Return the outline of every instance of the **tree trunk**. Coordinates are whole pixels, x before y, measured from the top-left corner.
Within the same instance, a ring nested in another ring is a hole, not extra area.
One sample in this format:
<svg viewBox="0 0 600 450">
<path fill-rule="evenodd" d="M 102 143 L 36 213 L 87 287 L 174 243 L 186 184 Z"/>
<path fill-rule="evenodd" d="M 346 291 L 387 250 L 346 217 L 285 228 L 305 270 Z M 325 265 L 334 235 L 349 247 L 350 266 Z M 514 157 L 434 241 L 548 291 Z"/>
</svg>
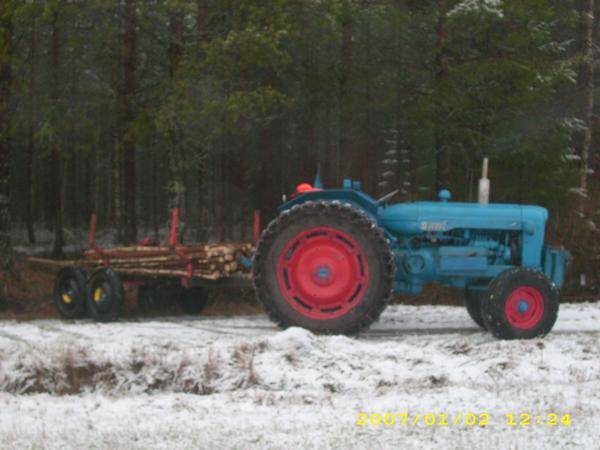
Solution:
<svg viewBox="0 0 600 450">
<path fill-rule="evenodd" d="M 259 189 L 259 203 L 258 208 L 261 212 L 261 215 L 266 221 L 272 214 L 276 205 L 274 198 L 273 192 L 275 184 L 275 179 L 277 167 L 275 163 L 273 148 L 273 138 L 272 134 L 274 130 L 275 122 L 270 123 L 264 124 L 260 132 L 260 154 L 261 159 Z"/>
<path fill-rule="evenodd" d="M 101 162 L 101 157 L 99 149 L 95 147 L 94 152 L 94 157 L 91 169 L 94 175 L 93 180 L 92 195 L 90 207 L 91 207 L 90 214 L 94 213 L 99 214 L 100 212 L 100 198 L 101 180 L 106 176 L 106 172 L 103 168 Z M 102 207 L 107 207 L 108 213 L 104 220 L 108 220 L 110 217 L 110 211 L 108 202 L 105 202 Z M 109 188 L 106 197 L 111 197 Z"/>
<path fill-rule="evenodd" d="M 51 155 L 50 170 L 53 211 L 54 242 L 53 246 L 52 255 L 56 257 L 63 257 L 64 238 L 63 227 L 62 174 L 59 144 L 55 138 L 52 144 Z M 52 109 L 52 125 L 56 131 L 58 128 L 59 93 L 60 61 L 60 43 L 59 14 L 57 10 L 53 14 L 51 34 L 51 85 L 50 90 Z"/>
<path fill-rule="evenodd" d="M 311 79 L 314 68 L 314 53 L 312 40 L 310 40 L 304 69 L 304 83 L 305 90 L 304 95 L 308 100 L 306 105 L 307 109 L 303 116 L 304 128 L 304 150 L 301 156 L 301 174 L 301 182 L 308 182 L 313 179 L 316 171 L 317 165 L 322 160 L 319 156 L 316 129 L 318 105 L 314 99 L 312 93 L 309 88 L 311 85 Z M 283 175 L 285 180 L 285 173 Z"/>
<path fill-rule="evenodd" d="M 585 85 L 585 102 L 584 119 L 586 126 L 582 148 L 580 175 L 580 186 L 581 194 L 579 200 L 578 210 L 581 215 L 585 216 L 588 203 L 588 184 L 590 153 L 592 141 L 592 134 L 594 103 L 594 42 L 593 38 L 594 22 L 595 0 L 589 0 L 588 9 L 586 16 L 586 36 L 584 45 L 585 61 L 584 69 Z"/>
<path fill-rule="evenodd" d="M 29 107 L 30 107 L 28 129 L 25 180 L 26 189 L 25 196 L 25 220 L 27 229 L 29 244 L 35 244 L 36 240 L 34 231 L 33 202 L 33 168 L 35 149 L 35 129 L 37 113 L 36 100 L 36 81 L 37 69 L 36 65 L 37 53 L 37 37 L 36 18 L 32 18 L 30 41 L 31 52 L 30 55 L 30 76 L 28 85 Z"/>
<path fill-rule="evenodd" d="M 123 105 L 123 121 L 122 125 L 124 157 L 124 211 L 125 231 L 124 240 L 128 243 L 134 243 L 137 239 L 136 180 L 136 147 L 134 138 L 128 129 L 135 117 L 134 108 L 136 89 L 135 71 L 136 67 L 136 28 L 137 24 L 135 0 L 125 0 L 124 42 L 124 57 L 123 61 L 124 77 L 124 87 L 122 99 Z"/>
<path fill-rule="evenodd" d="M 12 73 L 11 62 L 13 37 L 12 6 L 10 2 L 3 1 L 0 7 L 0 48 L 3 54 L 0 54 L 0 270 L 10 269 L 12 264 L 12 257 L 10 233 L 11 229 L 10 206 L 10 161 L 11 157 L 10 126 L 10 102 L 12 79 Z"/>
<path fill-rule="evenodd" d="M 446 26 L 446 0 L 438 0 L 438 19 L 436 29 L 437 39 L 436 43 L 435 76 L 435 81 L 436 91 L 434 100 L 435 104 L 435 159 L 436 163 L 435 184 L 436 192 L 445 188 L 449 188 L 450 174 L 450 157 L 448 144 L 448 140 L 446 136 L 445 111 L 442 102 L 443 97 L 442 92 L 448 71 L 448 58 L 446 53 L 446 49 L 448 37 Z"/>
<path fill-rule="evenodd" d="M 87 226 L 91 214 L 96 211 L 94 207 L 95 202 L 93 185 L 94 186 L 93 172 L 95 168 L 95 159 L 97 156 L 94 149 L 82 163 L 82 167 L 85 173 L 84 178 L 84 190 L 82 212 L 78 215 L 80 222 L 84 227 Z"/>
<path fill-rule="evenodd" d="M 171 182 L 170 183 L 170 192 L 169 209 L 182 208 L 185 204 L 184 200 L 187 192 L 187 187 L 185 181 L 185 152 L 182 146 L 182 136 L 178 124 L 173 124 L 169 134 L 169 138 L 171 142 L 171 151 L 168 152 L 168 156 Z M 174 80 L 178 71 L 183 53 L 184 37 L 183 12 L 176 11 L 170 14 L 170 43 L 168 51 L 169 65 L 169 71 L 171 78 L 171 83 L 174 84 Z"/>
<path fill-rule="evenodd" d="M 198 36 L 199 41 L 205 40 L 206 35 L 206 23 L 208 16 L 208 8 L 206 5 L 206 0 L 197 0 L 196 6 L 197 4 L 196 28 Z"/>
<path fill-rule="evenodd" d="M 328 103 L 325 107 L 325 119 L 326 123 L 325 127 L 324 136 L 325 146 L 327 150 L 327 156 L 324 163 L 325 167 L 325 173 L 328 174 L 330 182 L 332 186 L 339 187 L 341 183 L 340 166 L 340 154 L 339 143 L 336 139 L 336 135 L 331 131 L 335 129 L 335 125 L 338 118 L 333 108 Z"/>
<path fill-rule="evenodd" d="M 340 85 L 339 106 L 340 110 L 339 125 L 339 153 L 341 160 L 345 160 L 347 163 L 351 161 L 349 153 L 350 151 L 350 136 L 352 113 L 350 82 L 353 65 L 353 23 L 351 15 L 348 13 L 342 22 L 341 68 L 340 79 Z"/>
<path fill-rule="evenodd" d="M 312 183 L 317 169 L 318 161 L 318 154 L 315 124 L 315 110 L 312 100 L 309 102 L 307 114 L 304 119 L 305 123 L 304 136 L 305 134 L 305 147 L 302 159 L 301 182 L 308 182 Z"/>
<path fill-rule="evenodd" d="M 154 241 L 157 242 L 160 240 L 160 223 L 158 203 L 158 178 L 159 174 L 157 158 L 156 156 L 152 158 L 151 164 L 152 178 L 155 181 L 152 183 L 151 194 L 151 218 L 152 226 L 154 234 Z"/>
<path fill-rule="evenodd" d="M 412 92 L 406 92 L 405 83 L 406 70 L 410 63 L 409 50 L 405 36 L 400 26 L 395 28 L 395 38 L 397 47 L 396 80 L 396 103 L 395 108 L 396 114 L 390 141 L 390 151 L 386 152 L 386 158 L 396 176 L 391 178 L 397 182 L 389 190 L 400 189 L 401 194 L 397 199 L 406 201 L 413 200 L 416 187 L 416 155 L 406 132 L 411 129 L 411 118 L 406 114 L 407 106 L 411 101 Z M 404 7 L 404 0 L 396 1 L 398 9 Z"/>
<path fill-rule="evenodd" d="M 202 155 L 198 155 L 197 179 L 198 203 L 197 205 L 198 215 L 196 224 L 197 228 L 196 239 L 203 240 L 207 238 L 205 231 L 208 227 L 208 221 L 204 219 L 208 214 L 209 210 L 207 190 L 209 190 L 210 183 L 207 179 L 207 165 L 210 164 L 210 159 L 202 157 Z M 198 37 L 198 43 L 201 43 L 206 37 L 206 23 L 208 15 L 208 9 L 206 5 L 206 0 L 197 0 L 196 7 L 197 7 L 196 24 L 196 30 Z"/>
<path fill-rule="evenodd" d="M 179 10 L 170 14 L 170 43 L 168 52 L 169 54 L 169 68 L 171 77 L 173 78 L 179 67 L 183 53 L 184 35 L 183 14 Z"/>
<path fill-rule="evenodd" d="M 365 102 L 362 107 L 366 109 L 366 122 L 363 126 L 364 131 L 362 148 L 358 157 L 359 165 L 354 168 L 355 178 L 360 180 L 366 192 L 377 193 L 377 181 L 374 172 L 376 158 L 379 148 L 376 142 L 379 131 L 374 129 L 374 123 L 372 111 L 373 95 L 372 91 L 373 83 L 372 69 L 368 66 L 364 74 L 366 83 Z M 371 62 L 373 41 L 372 37 L 371 20 L 367 19 L 365 24 L 366 56 L 366 60 Z"/>
<path fill-rule="evenodd" d="M 113 145 L 113 149 L 110 168 L 112 184 L 109 187 L 109 212 L 111 210 L 109 222 L 112 222 L 116 228 L 117 241 L 121 243 L 125 241 L 124 234 L 124 229 L 122 191 L 122 153 L 119 149 L 119 143 L 115 142 Z"/>
<path fill-rule="evenodd" d="M 245 243 L 249 234 L 250 228 L 249 224 L 252 223 L 247 219 L 252 216 L 251 209 L 247 207 L 246 180 L 246 146 L 243 142 L 240 151 L 239 160 L 237 168 L 237 175 L 238 185 L 236 185 L 237 192 L 239 192 L 242 196 L 242 200 L 239 204 L 241 217 L 240 240 Z"/>
</svg>

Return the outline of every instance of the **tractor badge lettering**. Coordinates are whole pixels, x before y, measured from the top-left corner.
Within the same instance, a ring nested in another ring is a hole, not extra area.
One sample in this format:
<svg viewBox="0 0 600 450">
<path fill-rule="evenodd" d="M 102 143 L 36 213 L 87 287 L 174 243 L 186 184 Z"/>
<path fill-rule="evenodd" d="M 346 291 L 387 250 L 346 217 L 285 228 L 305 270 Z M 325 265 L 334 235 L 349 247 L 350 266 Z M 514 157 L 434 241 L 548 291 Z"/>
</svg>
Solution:
<svg viewBox="0 0 600 450">
<path fill-rule="evenodd" d="M 433 232 L 438 231 L 446 231 L 448 222 L 447 221 L 439 222 L 432 222 L 422 221 L 420 224 L 420 229 L 424 231 L 429 231 Z"/>
</svg>

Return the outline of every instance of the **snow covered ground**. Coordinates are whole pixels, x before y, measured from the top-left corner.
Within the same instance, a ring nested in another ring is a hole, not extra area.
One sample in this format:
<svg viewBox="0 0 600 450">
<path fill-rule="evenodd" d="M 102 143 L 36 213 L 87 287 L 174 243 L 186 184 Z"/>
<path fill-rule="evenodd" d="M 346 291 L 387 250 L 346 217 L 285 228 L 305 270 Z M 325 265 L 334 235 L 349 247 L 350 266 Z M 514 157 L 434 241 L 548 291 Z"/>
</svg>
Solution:
<svg viewBox="0 0 600 450">
<path fill-rule="evenodd" d="M 600 304 L 563 304 L 555 330 L 543 340 L 499 342 L 475 326 L 462 308 L 435 306 L 394 306 L 387 309 L 379 323 L 359 339 L 338 336 L 320 337 L 301 329 L 278 330 L 262 315 L 237 317 L 171 318 L 103 324 L 84 321 L 73 323 L 49 320 L 24 323 L 0 322 L 0 448 L 112 448 L 135 449 L 160 448 L 427 448 L 598 448 L 600 437 Z M 411 421 L 419 414 L 446 414 L 450 422 L 468 413 L 491 414 L 488 426 L 440 425 L 426 427 L 420 419 L 417 426 L 356 426 L 358 413 L 408 413 Z M 531 426 L 507 426 L 506 413 L 533 415 Z M 571 415 L 572 425 L 549 426 L 542 422 L 550 413 Z"/>
</svg>

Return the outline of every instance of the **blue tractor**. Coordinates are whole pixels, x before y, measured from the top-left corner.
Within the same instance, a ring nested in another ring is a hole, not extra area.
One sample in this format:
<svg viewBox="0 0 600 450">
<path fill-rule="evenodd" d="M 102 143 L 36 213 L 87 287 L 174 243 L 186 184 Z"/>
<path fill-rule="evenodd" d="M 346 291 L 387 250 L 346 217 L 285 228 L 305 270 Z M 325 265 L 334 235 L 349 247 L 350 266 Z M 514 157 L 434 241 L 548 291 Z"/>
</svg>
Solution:
<svg viewBox="0 0 600 450">
<path fill-rule="evenodd" d="M 356 334 L 376 321 L 387 306 L 392 293 L 418 294 L 427 283 L 435 282 L 464 289 L 466 309 L 476 323 L 500 339 L 522 339 L 543 336 L 551 330 L 556 320 L 560 302 L 559 289 L 563 283 L 565 262 L 569 254 L 565 250 L 545 245 L 544 238 L 548 212 L 543 207 L 488 203 L 489 184 L 484 163 L 484 175 L 480 183 L 480 203 L 452 202 L 450 192 L 441 190 L 438 202 L 388 203 L 393 193 L 377 201 L 363 192 L 358 182 L 345 180 L 341 189 L 323 189 L 317 176 L 314 186 L 301 184 L 292 198 L 280 207 L 279 214 L 262 233 L 253 262 L 253 278 L 257 296 L 271 318 L 282 327 L 299 326 L 321 333 Z"/>
</svg>

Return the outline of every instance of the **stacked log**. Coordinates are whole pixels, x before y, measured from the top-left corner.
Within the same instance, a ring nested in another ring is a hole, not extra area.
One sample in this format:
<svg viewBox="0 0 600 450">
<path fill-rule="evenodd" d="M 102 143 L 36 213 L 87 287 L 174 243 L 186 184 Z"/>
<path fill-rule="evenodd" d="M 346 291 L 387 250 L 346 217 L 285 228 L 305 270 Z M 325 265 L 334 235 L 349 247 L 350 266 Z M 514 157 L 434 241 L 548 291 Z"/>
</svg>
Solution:
<svg viewBox="0 0 600 450">
<path fill-rule="evenodd" d="M 174 248 L 143 246 L 119 247 L 99 252 L 92 250 L 85 251 L 83 260 L 71 261 L 54 261 L 35 258 L 29 258 L 32 263 L 51 264 L 58 267 L 73 266 L 81 266 L 92 270 L 102 267 L 106 260 L 116 273 L 137 276 L 160 277 L 184 277 L 189 276 L 188 266 L 192 266 L 192 276 L 213 280 L 230 277 L 236 275 L 248 275 L 251 269 L 240 261 L 251 259 L 254 247 L 249 243 L 235 244 L 218 244 L 193 245 Z"/>
</svg>

